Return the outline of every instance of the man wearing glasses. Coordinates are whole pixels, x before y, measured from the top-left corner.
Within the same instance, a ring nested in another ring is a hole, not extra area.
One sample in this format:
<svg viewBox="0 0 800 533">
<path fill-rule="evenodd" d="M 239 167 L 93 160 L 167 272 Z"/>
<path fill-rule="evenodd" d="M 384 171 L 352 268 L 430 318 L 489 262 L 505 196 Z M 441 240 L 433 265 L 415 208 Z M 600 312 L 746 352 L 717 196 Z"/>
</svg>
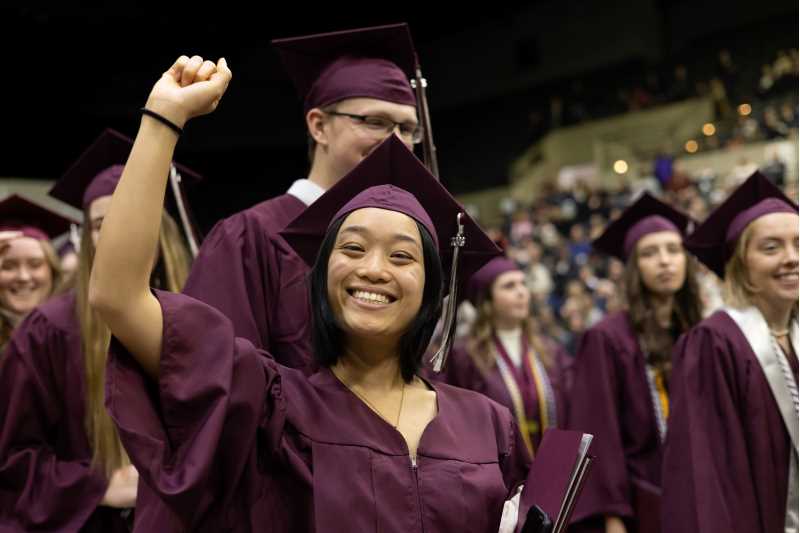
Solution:
<svg viewBox="0 0 800 533">
<path fill-rule="evenodd" d="M 422 139 L 415 94 L 408 80 L 415 76 L 416 57 L 408 28 L 405 24 L 394 25 L 273 41 L 304 103 L 304 111 L 308 134 L 310 169 L 307 179 L 296 180 L 285 194 L 258 204 L 218 223 L 204 241 L 183 292 L 217 308 L 232 320 L 236 335 L 249 339 L 256 347 L 269 351 L 280 364 L 312 371 L 311 363 L 304 354 L 310 353 L 310 307 L 306 280 L 308 269 L 277 233 L 353 168 L 389 135 L 396 134 L 410 149 Z"/>
</svg>

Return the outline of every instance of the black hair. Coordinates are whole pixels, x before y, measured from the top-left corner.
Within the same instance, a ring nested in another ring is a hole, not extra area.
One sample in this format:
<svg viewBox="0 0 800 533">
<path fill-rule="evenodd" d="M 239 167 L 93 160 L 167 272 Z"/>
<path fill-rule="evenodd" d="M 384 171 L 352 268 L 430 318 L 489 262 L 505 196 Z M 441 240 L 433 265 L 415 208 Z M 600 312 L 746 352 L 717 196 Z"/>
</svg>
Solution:
<svg viewBox="0 0 800 533">
<path fill-rule="evenodd" d="M 441 312 L 444 275 L 439 255 L 433 240 L 427 229 L 417 222 L 422 244 L 425 274 L 425 281 L 420 309 L 408 329 L 402 336 L 399 343 L 400 367 L 403 379 L 409 383 L 422 365 L 422 359 L 428 347 Z M 312 343 L 315 359 L 320 366 L 330 367 L 337 362 L 343 350 L 343 333 L 332 311 L 328 297 L 327 273 L 329 259 L 345 215 L 332 224 L 325 236 L 310 274 L 310 296 L 312 304 Z"/>
</svg>

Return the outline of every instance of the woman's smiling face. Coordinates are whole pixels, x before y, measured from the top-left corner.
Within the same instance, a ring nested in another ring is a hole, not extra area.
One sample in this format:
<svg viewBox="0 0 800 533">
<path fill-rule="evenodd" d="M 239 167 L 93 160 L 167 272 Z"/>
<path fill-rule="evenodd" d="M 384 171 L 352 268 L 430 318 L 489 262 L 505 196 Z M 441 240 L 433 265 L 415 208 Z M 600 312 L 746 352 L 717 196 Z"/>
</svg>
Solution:
<svg viewBox="0 0 800 533">
<path fill-rule="evenodd" d="M 20 315 L 26 314 L 45 301 L 52 291 L 53 287 L 53 272 L 40 242 L 36 239 L 29 237 L 21 237 L 11 241 L 0 259 L 0 305 L 11 312 Z"/>
<path fill-rule="evenodd" d="M 798 297 L 798 215 L 791 213 L 774 213 L 760 217 L 751 223 L 751 236 L 746 248 L 745 263 L 749 283 L 756 296 L 766 303 L 779 305 L 796 304 Z"/>
<path fill-rule="evenodd" d="M 425 278 L 425 268 L 421 238 L 416 221 L 403 213 L 377 208 L 362 208 L 347 215 L 341 226 L 328 262 L 328 297 L 333 313 L 346 336 L 381 337 L 385 340 L 399 339 L 408 328 L 421 308 Z"/>
</svg>

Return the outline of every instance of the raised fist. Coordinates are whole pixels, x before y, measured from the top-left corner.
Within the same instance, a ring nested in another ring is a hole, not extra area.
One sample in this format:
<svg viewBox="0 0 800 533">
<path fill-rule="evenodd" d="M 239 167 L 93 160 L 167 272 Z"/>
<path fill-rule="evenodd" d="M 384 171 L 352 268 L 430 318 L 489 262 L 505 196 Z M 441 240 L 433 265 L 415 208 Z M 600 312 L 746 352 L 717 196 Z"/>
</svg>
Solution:
<svg viewBox="0 0 800 533">
<path fill-rule="evenodd" d="M 199 56 L 181 56 L 161 77 L 154 86 L 148 98 L 146 107 L 182 127 L 190 118 L 210 113 L 216 108 L 233 75 L 222 57 L 216 64 Z"/>
</svg>

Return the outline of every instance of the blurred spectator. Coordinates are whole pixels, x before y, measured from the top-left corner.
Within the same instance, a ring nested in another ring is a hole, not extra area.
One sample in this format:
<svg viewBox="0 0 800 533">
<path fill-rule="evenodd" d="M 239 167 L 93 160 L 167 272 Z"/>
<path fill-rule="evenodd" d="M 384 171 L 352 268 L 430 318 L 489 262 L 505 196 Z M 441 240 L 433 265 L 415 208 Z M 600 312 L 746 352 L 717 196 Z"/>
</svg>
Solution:
<svg viewBox="0 0 800 533">
<path fill-rule="evenodd" d="M 768 94 L 772 90 L 774 83 L 774 78 L 772 69 L 772 65 L 768 64 L 764 64 L 761 68 L 761 75 L 758 88 L 759 94 L 764 95 Z"/>
<path fill-rule="evenodd" d="M 772 151 L 766 164 L 761 167 L 761 172 L 774 183 L 780 187 L 784 187 L 785 183 L 786 165 L 777 152 L 778 151 Z"/>
<path fill-rule="evenodd" d="M 718 55 L 718 68 L 717 77 L 721 82 L 730 101 L 737 102 L 740 96 L 739 83 L 739 71 L 732 58 L 730 51 L 726 49 L 721 49 Z"/>
<path fill-rule="evenodd" d="M 582 224 L 574 224 L 570 230 L 570 242 L 569 247 L 570 263 L 573 265 L 583 265 L 587 261 L 591 248 L 591 244 L 586 238 L 586 234 Z"/>
<path fill-rule="evenodd" d="M 530 241 L 527 246 L 530 261 L 526 269 L 526 283 L 533 296 L 536 301 L 546 301 L 552 292 L 554 287 L 554 283 L 549 270 L 542 262 L 542 247 L 533 241 Z"/>
<path fill-rule="evenodd" d="M 593 241 L 595 239 L 604 231 L 607 221 L 605 217 L 600 214 L 596 213 L 591 216 L 590 221 L 589 239 Z"/>
<path fill-rule="evenodd" d="M 789 136 L 789 128 L 781 119 L 776 109 L 771 104 L 765 108 L 763 115 L 763 128 L 766 138 L 770 140 L 772 139 Z"/>
<path fill-rule="evenodd" d="M 733 115 L 733 111 L 729 100 L 727 90 L 723 82 L 718 78 L 714 78 L 709 82 L 710 96 L 715 106 L 715 115 L 719 118 L 727 118 Z"/>
<path fill-rule="evenodd" d="M 510 234 L 511 242 L 515 244 L 519 243 L 524 239 L 533 237 L 533 230 L 534 230 L 530 214 L 527 209 L 520 209 L 515 214 L 511 226 Z"/>
<path fill-rule="evenodd" d="M 798 127 L 798 117 L 797 108 L 793 106 L 791 102 L 785 101 L 787 102 L 782 103 L 780 109 L 780 118 L 787 127 L 797 129 Z"/>
<path fill-rule="evenodd" d="M 682 64 L 679 64 L 674 67 L 672 83 L 666 96 L 669 101 L 678 101 L 686 99 L 692 96 L 691 87 L 688 80 L 688 75 L 686 66 Z"/>
</svg>

